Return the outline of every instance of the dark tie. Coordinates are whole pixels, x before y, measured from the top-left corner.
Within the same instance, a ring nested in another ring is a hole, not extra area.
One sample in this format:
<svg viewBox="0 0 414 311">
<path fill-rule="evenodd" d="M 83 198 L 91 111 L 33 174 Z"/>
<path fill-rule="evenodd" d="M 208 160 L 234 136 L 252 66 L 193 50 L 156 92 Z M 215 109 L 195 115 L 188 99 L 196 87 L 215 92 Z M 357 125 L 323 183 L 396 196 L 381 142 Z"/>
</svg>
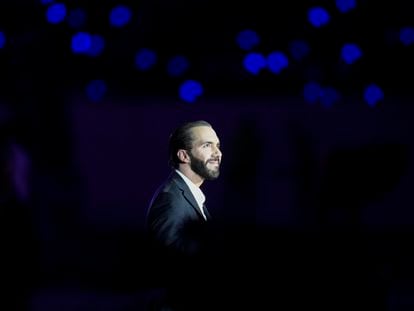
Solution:
<svg viewBox="0 0 414 311">
<path fill-rule="evenodd" d="M 206 207 L 206 205 L 204 202 L 203 206 L 203 210 L 207 220 L 210 220 L 211 218 L 211 216 Z"/>
</svg>

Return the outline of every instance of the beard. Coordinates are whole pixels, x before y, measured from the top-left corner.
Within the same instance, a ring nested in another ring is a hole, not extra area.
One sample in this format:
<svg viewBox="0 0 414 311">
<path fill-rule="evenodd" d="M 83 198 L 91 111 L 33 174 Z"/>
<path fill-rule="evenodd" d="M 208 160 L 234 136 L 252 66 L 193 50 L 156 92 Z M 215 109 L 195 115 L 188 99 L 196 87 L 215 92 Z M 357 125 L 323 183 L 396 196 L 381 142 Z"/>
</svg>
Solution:
<svg viewBox="0 0 414 311">
<path fill-rule="evenodd" d="M 191 161 L 191 162 L 190 166 L 193 171 L 201 177 L 207 180 L 213 180 L 219 177 L 220 171 L 218 166 L 217 169 L 213 170 L 208 168 L 207 165 L 208 161 L 204 162 L 196 157 L 190 152 L 189 154 Z"/>
</svg>

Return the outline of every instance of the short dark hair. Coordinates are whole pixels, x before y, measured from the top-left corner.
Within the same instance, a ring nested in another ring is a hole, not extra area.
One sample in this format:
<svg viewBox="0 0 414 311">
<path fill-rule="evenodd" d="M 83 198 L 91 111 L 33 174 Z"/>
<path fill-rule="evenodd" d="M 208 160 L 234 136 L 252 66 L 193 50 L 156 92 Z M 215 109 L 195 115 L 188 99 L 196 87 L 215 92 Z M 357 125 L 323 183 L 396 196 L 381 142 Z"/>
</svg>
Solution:
<svg viewBox="0 0 414 311">
<path fill-rule="evenodd" d="M 175 129 L 170 136 L 169 141 L 169 165 L 175 168 L 177 168 L 180 163 L 182 163 L 177 156 L 178 149 L 191 150 L 194 138 L 191 133 L 191 129 L 195 127 L 204 126 L 212 127 L 211 124 L 203 120 L 196 121 L 188 122 L 184 123 Z"/>
</svg>

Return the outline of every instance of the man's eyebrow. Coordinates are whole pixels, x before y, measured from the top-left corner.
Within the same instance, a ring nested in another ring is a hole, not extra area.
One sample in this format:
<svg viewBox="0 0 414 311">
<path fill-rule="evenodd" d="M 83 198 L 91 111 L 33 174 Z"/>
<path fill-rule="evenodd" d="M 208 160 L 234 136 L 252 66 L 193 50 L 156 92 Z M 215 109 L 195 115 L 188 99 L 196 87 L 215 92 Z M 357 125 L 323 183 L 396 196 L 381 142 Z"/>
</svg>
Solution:
<svg viewBox="0 0 414 311">
<path fill-rule="evenodd" d="M 206 141 L 201 140 L 199 144 L 201 145 L 207 143 L 214 144 L 214 142 L 209 140 L 204 140 Z M 218 140 L 217 145 L 220 145 L 220 141 L 219 142 Z"/>
</svg>

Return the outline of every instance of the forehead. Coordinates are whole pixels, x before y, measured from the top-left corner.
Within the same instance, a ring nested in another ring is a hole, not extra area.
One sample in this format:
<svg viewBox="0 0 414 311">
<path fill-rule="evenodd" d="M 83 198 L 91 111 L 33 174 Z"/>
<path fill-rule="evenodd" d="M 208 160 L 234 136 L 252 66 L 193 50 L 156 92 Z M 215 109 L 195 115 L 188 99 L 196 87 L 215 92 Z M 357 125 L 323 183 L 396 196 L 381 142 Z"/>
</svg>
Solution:
<svg viewBox="0 0 414 311">
<path fill-rule="evenodd" d="M 216 133 L 211 127 L 205 126 L 199 126 L 192 128 L 191 131 L 194 142 L 202 142 L 206 141 L 213 142 L 218 142 L 218 138 Z"/>
</svg>

